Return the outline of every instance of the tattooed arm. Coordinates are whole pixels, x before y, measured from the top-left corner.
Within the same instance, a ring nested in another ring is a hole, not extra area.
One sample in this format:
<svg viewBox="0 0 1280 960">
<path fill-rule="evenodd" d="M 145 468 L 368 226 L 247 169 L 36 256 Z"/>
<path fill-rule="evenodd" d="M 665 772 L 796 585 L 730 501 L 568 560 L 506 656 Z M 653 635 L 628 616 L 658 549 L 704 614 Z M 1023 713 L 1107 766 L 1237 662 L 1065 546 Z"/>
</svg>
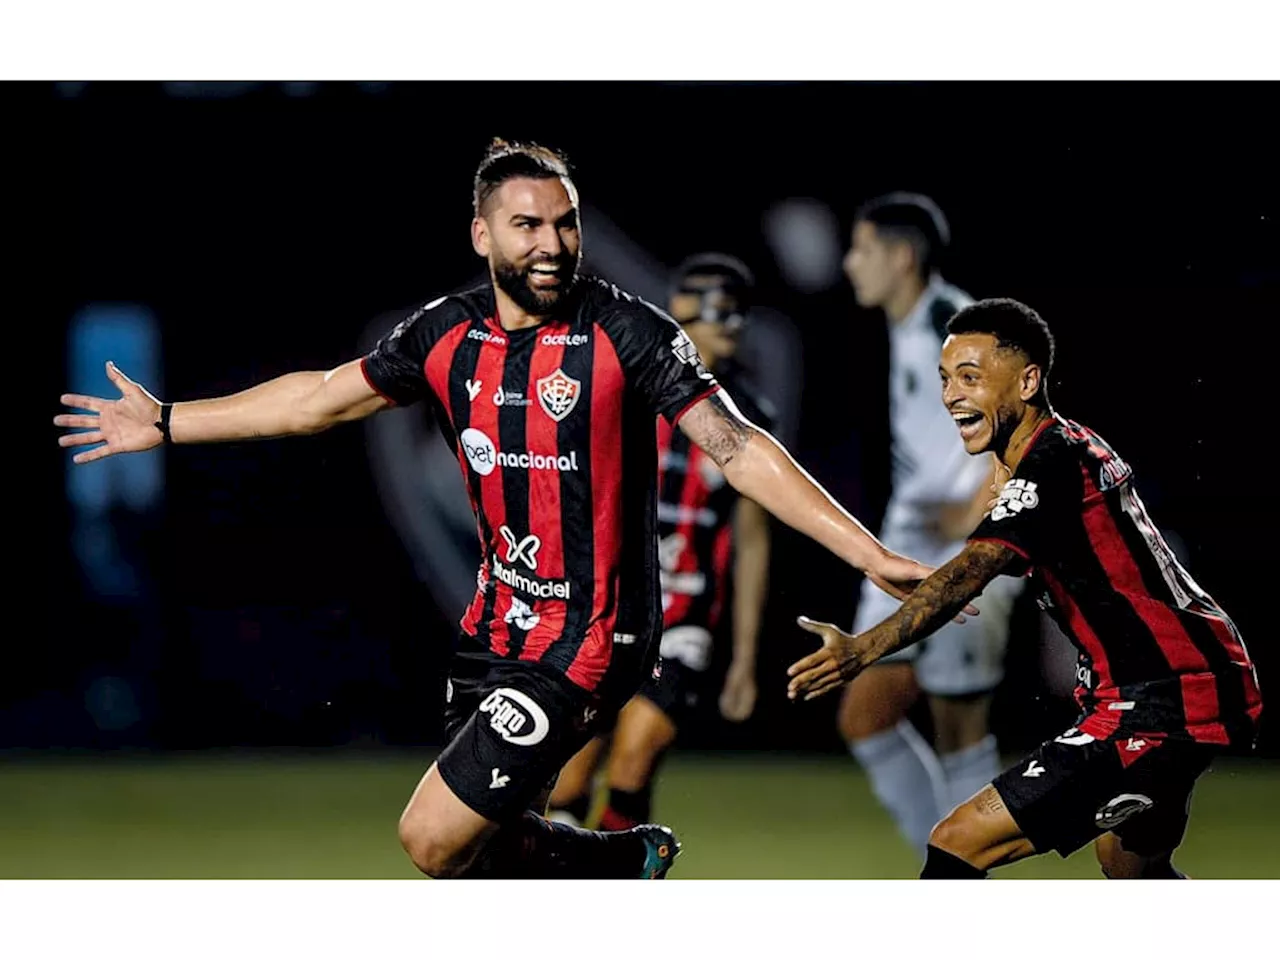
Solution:
<svg viewBox="0 0 1280 960">
<path fill-rule="evenodd" d="M 1010 547 L 994 541 L 975 541 L 967 544 L 963 551 L 920 584 L 895 613 L 862 634 L 850 636 L 832 625 L 801 618 L 799 625 L 823 638 L 823 648 L 789 667 L 788 697 L 811 699 L 837 688 L 878 659 L 928 636 L 952 618 L 994 578 L 1022 559 Z"/>
<path fill-rule="evenodd" d="M 774 438 L 745 419 L 722 389 L 693 405 L 679 420 L 680 428 L 721 467 L 728 482 L 742 495 L 758 503 L 781 521 L 804 534 L 867 575 L 880 587 L 900 599 L 931 572 L 930 568 L 891 552 L 804 471 Z"/>
</svg>

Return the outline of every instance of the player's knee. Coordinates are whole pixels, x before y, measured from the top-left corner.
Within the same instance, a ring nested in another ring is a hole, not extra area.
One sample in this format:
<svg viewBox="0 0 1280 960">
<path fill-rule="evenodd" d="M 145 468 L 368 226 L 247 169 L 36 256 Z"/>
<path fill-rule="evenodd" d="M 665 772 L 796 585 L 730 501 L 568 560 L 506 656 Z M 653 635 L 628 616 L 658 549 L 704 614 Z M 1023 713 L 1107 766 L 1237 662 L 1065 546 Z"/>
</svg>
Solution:
<svg viewBox="0 0 1280 960">
<path fill-rule="evenodd" d="M 886 726 L 884 718 L 875 711 L 867 710 L 851 692 L 853 688 L 847 687 L 837 712 L 837 729 L 842 739 L 847 743 L 851 744 L 873 736 L 894 724 Z"/>
<path fill-rule="evenodd" d="M 429 877 L 443 879 L 460 876 L 467 864 L 454 844 L 448 842 L 422 817 L 407 810 L 402 816 L 399 823 L 399 837 L 403 848 L 417 869 Z"/>
<path fill-rule="evenodd" d="M 977 852 L 980 845 L 976 841 L 978 834 L 967 812 L 968 804 L 961 804 L 934 826 L 929 837 L 929 844 L 963 858 L 968 858 Z"/>
<path fill-rule="evenodd" d="M 1150 879 L 1167 877 L 1171 871 L 1168 857 L 1145 857 L 1125 849 L 1120 838 L 1108 832 L 1095 840 L 1095 853 L 1104 877 L 1111 879 Z"/>
</svg>

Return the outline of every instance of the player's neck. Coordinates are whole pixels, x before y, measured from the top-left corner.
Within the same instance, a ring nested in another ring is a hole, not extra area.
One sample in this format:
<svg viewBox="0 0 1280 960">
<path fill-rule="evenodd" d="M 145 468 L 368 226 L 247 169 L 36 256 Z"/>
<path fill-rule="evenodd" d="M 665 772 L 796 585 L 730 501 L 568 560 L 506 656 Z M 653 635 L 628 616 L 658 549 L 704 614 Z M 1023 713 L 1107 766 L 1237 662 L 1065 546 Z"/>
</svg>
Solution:
<svg viewBox="0 0 1280 960">
<path fill-rule="evenodd" d="M 899 325 L 906 319 L 919 301 L 927 286 L 914 275 L 904 280 L 897 290 L 891 294 L 884 304 L 884 311 L 892 324 Z"/>
<path fill-rule="evenodd" d="M 548 321 L 550 317 L 546 315 L 532 315 L 523 310 L 499 287 L 495 283 L 494 288 L 497 313 L 497 321 L 502 328 L 509 331 L 524 329 L 537 326 Z"/>
<path fill-rule="evenodd" d="M 999 459 L 1011 474 L 1016 470 L 1028 447 L 1041 425 L 1053 416 L 1050 410 L 1028 406 L 1026 415 L 1015 429 L 1003 454 Z"/>
</svg>

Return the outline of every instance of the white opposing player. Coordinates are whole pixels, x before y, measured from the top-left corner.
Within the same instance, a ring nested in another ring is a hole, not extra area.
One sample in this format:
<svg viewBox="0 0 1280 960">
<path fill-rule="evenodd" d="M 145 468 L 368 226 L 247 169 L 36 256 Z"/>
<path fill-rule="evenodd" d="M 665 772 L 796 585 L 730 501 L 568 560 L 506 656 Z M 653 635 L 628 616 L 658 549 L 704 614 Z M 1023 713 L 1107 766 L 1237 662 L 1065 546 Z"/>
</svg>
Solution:
<svg viewBox="0 0 1280 960">
<path fill-rule="evenodd" d="M 943 280 L 937 263 L 949 240 L 949 228 L 941 211 L 928 197 L 898 192 L 871 200 L 856 213 L 851 247 L 843 263 L 860 305 L 884 310 L 889 332 L 892 488 L 879 536 L 890 548 L 938 566 L 960 553 L 966 537 L 982 518 L 993 482 L 994 461 L 990 456 L 968 457 L 942 400 L 937 371 L 946 321 L 973 298 Z M 840 733 L 868 775 L 875 795 L 893 816 L 904 836 L 922 856 L 933 825 L 1000 772 L 997 745 L 988 723 L 992 693 L 1001 681 L 1011 612 L 1022 582 L 1003 575 L 990 583 L 975 603 L 982 615 L 949 625 L 860 674 L 845 690 L 838 717 Z M 899 603 L 864 582 L 852 630 L 857 635 L 894 613 Z M 927 697 L 935 733 L 932 746 L 922 738 L 907 713 L 923 693 Z"/>
</svg>

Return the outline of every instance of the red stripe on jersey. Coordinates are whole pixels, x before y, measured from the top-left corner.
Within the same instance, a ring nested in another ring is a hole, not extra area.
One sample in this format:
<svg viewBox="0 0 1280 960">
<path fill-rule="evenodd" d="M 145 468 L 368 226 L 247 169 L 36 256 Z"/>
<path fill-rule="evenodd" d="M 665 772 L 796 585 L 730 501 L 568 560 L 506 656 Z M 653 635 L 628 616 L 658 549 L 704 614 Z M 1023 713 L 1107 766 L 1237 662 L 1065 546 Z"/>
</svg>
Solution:
<svg viewBox="0 0 1280 960">
<path fill-rule="evenodd" d="M 442 404 L 447 418 L 452 423 L 453 417 L 450 397 L 449 376 L 456 350 L 470 328 L 469 324 L 461 323 L 445 333 L 429 352 L 424 362 L 424 376 L 433 392 Z"/>
<path fill-rule="evenodd" d="M 565 577 L 564 537 L 561 502 L 562 474 L 557 470 L 529 469 L 528 474 L 529 500 L 527 514 L 531 523 L 536 522 L 541 544 L 537 556 L 537 577 L 545 579 L 561 579 Z M 530 358 L 528 380 L 524 387 L 524 398 L 533 403 L 528 409 L 535 412 L 526 417 L 526 447 L 529 454 L 556 457 L 561 454 L 558 444 L 558 423 L 537 409 L 537 381 L 556 372 L 562 365 L 566 348 L 565 344 L 548 345 L 543 337 L 534 347 Z M 538 599 L 532 607 L 540 619 L 526 637 L 520 656 L 521 660 L 537 660 L 562 633 L 565 625 L 567 607 L 563 599 Z M 572 451 L 564 451 L 568 457 Z"/>
<path fill-rule="evenodd" d="M 430 350 L 424 362 L 423 372 L 429 386 L 441 404 L 448 420 L 452 423 L 452 407 L 449 386 L 449 375 L 458 346 L 464 340 L 470 324 L 463 323 L 449 330 Z M 478 590 L 461 618 L 460 627 L 472 637 L 476 634 L 483 612 L 484 598 L 483 591 Z M 467 468 L 465 458 L 460 456 L 459 461 L 463 476 L 463 485 L 472 509 L 478 515 L 478 507 L 466 477 Z M 486 552 L 481 559 L 480 576 L 487 582 L 490 576 L 489 558 Z M 483 535 L 477 518 L 477 528 L 479 539 L 483 542 Z"/>
<path fill-rule="evenodd" d="M 1077 604 L 1065 588 L 1048 569 L 1040 569 L 1041 574 L 1055 602 L 1066 617 L 1068 628 L 1084 647 L 1090 659 L 1092 670 L 1098 681 L 1093 694 L 1099 701 L 1113 701 L 1119 699 L 1119 692 L 1112 681 L 1108 659 L 1104 648 Z M 1118 727 L 1118 718 L 1114 728 Z"/>
<path fill-rule="evenodd" d="M 618 439 L 603 432 L 607 425 L 621 424 L 625 381 L 622 365 L 608 336 L 598 329 L 593 339 L 592 389 L 590 393 L 592 442 L 590 446 L 592 499 L 594 590 L 591 618 L 581 646 L 567 672 L 569 679 L 588 690 L 595 689 L 602 678 L 610 660 L 616 619 L 620 552 L 623 523 L 622 478 L 627 465 L 619 462 L 622 452 Z M 652 549 L 648 544 L 633 544 L 632 549 Z"/>
<path fill-rule="evenodd" d="M 1206 616 L 1215 635 L 1229 654 L 1233 662 L 1240 667 L 1241 679 L 1244 689 L 1244 700 L 1246 712 L 1256 726 L 1260 718 L 1262 706 L 1262 700 L 1256 677 L 1242 639 L 1231 624 L 1219 616 Z M 1230 682 L 1230 678 L 1224 678 L 1224 682 Z"/>
<path fill-rule="evenodd" d="M 483 513 L 493 534 L 493 541 L 482 545 L 482 554 L 486 556 L 503 549 L 504 544 L 497 532 L 506 522 L 506 509 L 502 467 L 496 462 L 489 474 L 479 478 Z M 511 588 L 494 577 L 488 581 L 495 592 L 494 614 L 490 624 L 490 647 L 496 654 L 505 655 L 509 648 L 509 631 L 504 618 L 511 608 Z M 481 344 L 473 378 L 484 384 L 500 384 L 505 360 L 505 341 L 486 340 Z M 477 399 L 470 407 L 469 428 L 483 433 L 495 451 L 500 451 L 499 410 L 494 404 Z M 464 451 L 459 449 L 459 458 L 465 476 L 468 462 Z M 499 551 L 498 558 L 505 561 L 505 556 Z"/>
<path fill-rule="evenodd" d="M 715 585 L 715 595 L 709 616 L 710 627 L 714 628 L 718 623 L 722 612 L 723 602 L 726 595 L 726 576 L 732 551 L 732 543 L 733 525 L 732 520 L 718 532 L 713 547 L 713 560 L 712 581 Z"/>
<path fill-rule="evenodd" d="M 656 420 L 656 440 L 658 452 L 669 450 L 670 448 L 675 427 L 659 416 Z M 658 489 L 660 493 L 666 471 L 665 460 L 660 457 L 658 467 Z"/>
<path fill-rule="evenodd" d="M 1172 609 L 1149 595 L 1139 567 L 1116 523 L 1104 496 L 1095 483 L 1087 466 L 1082 466 L 1084 499 L 1083 520 L 1091 546 L 1108 577 L 1112 588 L 1125 597 L 1154 638 L 1171 670 L 1180 676 L 1187 729 L 1204 731 L 1206 742 L 1225 743 L 1230 741 L 1220 722 L 1216 684 L 1208 663 Z"/>
<path fill-rule="evenodd" d="M 699 448 L 690 445 L 685 461 L 683 481 L 677 507 L 677 518 L 673 537 L 681 537 L 682 546 L 671 571 L 679 574 L 698 573 L 698 560 L 695 542 L 697 531 L 696 519 L 700 508 L 706 501 L 706 490 L 697 467 L 696 458 L 701 452 Z M 696 597 L 686 592 L 672 591 L 670 604 L 664 614 L 664 625 L 678 624 L 687 615 Z M 709 581 L 704 581 L 704 590 Z"/>
</svg>

